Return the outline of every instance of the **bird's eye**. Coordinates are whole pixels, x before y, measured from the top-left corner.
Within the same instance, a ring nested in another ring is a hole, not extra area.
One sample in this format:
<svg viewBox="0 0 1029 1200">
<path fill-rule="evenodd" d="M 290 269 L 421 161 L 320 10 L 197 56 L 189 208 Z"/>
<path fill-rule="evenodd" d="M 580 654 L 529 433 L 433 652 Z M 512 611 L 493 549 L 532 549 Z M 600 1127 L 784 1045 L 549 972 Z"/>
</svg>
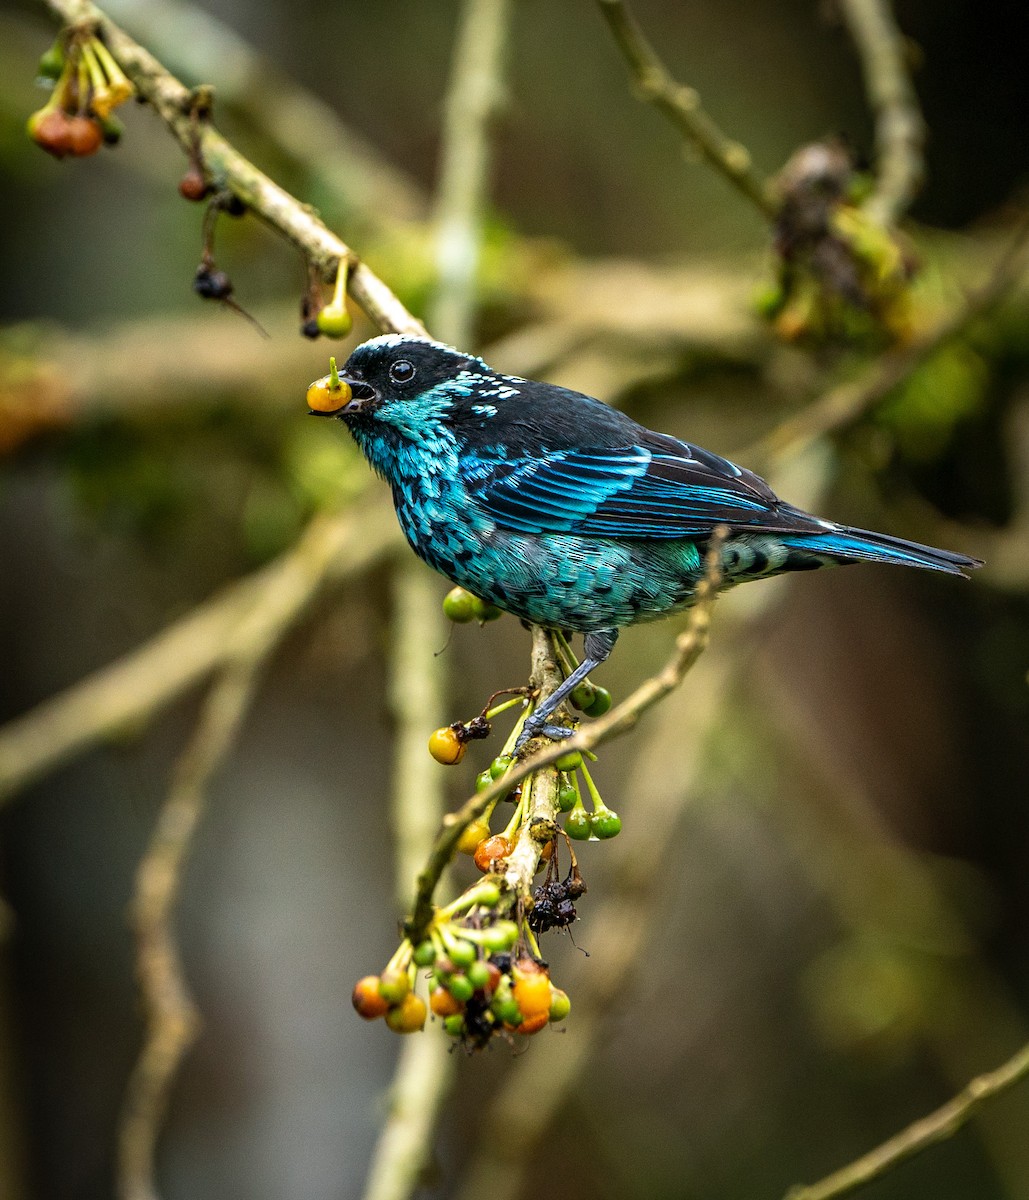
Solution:
<svg viewBox="0 0 1029 1200">
<path fill-rule="evenodd" d="M 413 365 L 410 361 L 404 359 L 400 359 L 391 364 L 389 371 L 389 376 L 392 382 L 401 384 L 409 382 L 415 376 L 415 369 Z"/>
</svg>

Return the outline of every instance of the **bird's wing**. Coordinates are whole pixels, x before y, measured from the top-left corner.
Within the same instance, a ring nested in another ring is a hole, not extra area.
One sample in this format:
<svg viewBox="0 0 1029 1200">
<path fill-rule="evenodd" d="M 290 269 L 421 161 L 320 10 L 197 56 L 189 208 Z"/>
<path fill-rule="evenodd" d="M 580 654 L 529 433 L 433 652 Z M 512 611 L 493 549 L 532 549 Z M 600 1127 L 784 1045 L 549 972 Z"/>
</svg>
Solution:
<svg viewBox="0 0 1029 1200">
<path fill-rule="evenodd" d="M 818 526 L 814 519 L 779 501 L 763 479 L 722 458 L 678 439 L 649 432 L 635 444 L 617 447 L 563 449 L 528 458 L 498 461 L 478 479 L 471 497 L 496 524 L 515 531 L 530 533 L 563 532 L 592 536 L 655 539 L 708 535 L 717 524 L 760 530 L 809 531 Z"/>
</svg>

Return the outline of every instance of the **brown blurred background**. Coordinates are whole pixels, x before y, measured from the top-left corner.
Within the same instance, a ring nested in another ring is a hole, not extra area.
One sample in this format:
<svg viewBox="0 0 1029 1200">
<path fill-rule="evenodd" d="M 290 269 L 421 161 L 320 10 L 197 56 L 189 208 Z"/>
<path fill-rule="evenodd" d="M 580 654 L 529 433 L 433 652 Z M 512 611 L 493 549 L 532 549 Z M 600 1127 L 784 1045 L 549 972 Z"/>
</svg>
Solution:
<svg viewBox="0 0 1029 1200">
<path fill-rule="evenodd" d="M 755 1200 L 831 1170 L 934 1106 L 1027 1040 L 1029 991 L 1029 689 L 1029 290 L 1024 288 L 876 413 L 773 479 L 781 493 L 838 519 L 979 554 L 989 562 L 971 583 L 867 567 L 770 584 L 766 610 L 751 620 L 747 588 L 720 606 L 709 668 L 634 736 L 606 749 L 598 769 L 607 799 L 632 827 L 634 789 L 656 779 L 685 802 L 671 845 L 632 829 L 637 864 L 656 863 L 661 917 L 574 1094 L 537 1143 L 519 1195 Z M 54 28 L 39 7 L 19 1 L 0 13 L 0 139 L 6 234 L 0 245 L 0 717 L 12 718 L 141 643 L 220 587 L 285 550 L 312 512 L 376 487 L 335 425 L 304 420 L 303 391 L 330 351 L 296 336 L 303 264 L 253 219 L 219 224 L 216 255 L 271 338 L 192 296 L 201 214 L 176 194 L 183 158 L 148 110 L 129 111 L 123 145 L 83 162 L 52 162 L 24 138 L 24 117 L 43 102 L 32 76 Z M 332 1200 L 360 1195 L 398 1040 L 353 1017 L 349 988 L 391 954 L 396 930 L 387 806 L 392 738 L 384 675 L 390 635 L 389 563 L 347 586 L 278 655 L 193 847 L 178 921 L 186 967 L 205 1027 L 176 1084 L 159 1158 L 164 1200 Z M 752 313 L 751 297 L 770 276 L 767 228 L 744 200 L 682 150 L 675 133 L 632 97 L 621 60 L 591 4 L 524 0 L 516 6 L 508 105 L 499 134 L 479 333 L 502 366 L 596 392 L 651 425 L 735 455 L 797 406 L 838 363 L 824 353 L 777 345 Z M 19 796 L 0 814 L 0 1193 L 13 1199 L 90 1200 L 111 1195 L 114 1123 L 139 1036 L 127 908 L 135 868 L 196 709 L 195 695 L 146 728 L 85 755 Z M 219 25 L 131 0 L 108 9 L 187 81 L 217 85 L 219 125 L 243 150 L 338 229 L 420 313 L 430 284 L 425 231 L 457 5 L 412 1 L 204 3 Z M 926 312 L 953 302 L 999 255 L 1026 170 L 1025 15 L 1012 6 L 911 0 L 895 7 L 920 61 L 915 80 L 930 131 L 927 185 L 913 212 Z M 802 143 L 839 131 L 870 156 L 871 126 L 854 49 L 827 4 L 640 0 L 636 10 L 669 65 L 769 173 Z M 972 1127 L 866 1190 L 870 1200 L 1029 1198 L 1029 1088 L 996 1102 Z M 503 1046 L 461 1061 L 425 1194 L 455 1195 L 480 1142 L 504 1138 L 483 1120 L 485 1101 L 513 1070 L 547 1070 L 547 1033 L 519 1057 Z M 493 689 L 523 681 L 528 637 L 508 618 L 483 630 L 459 628 L 445 647 L 452 717 L 471 715 Z M 595 922 L 616 843 L 583 849 L 589 889 L 572 944 L 553 935 L 548 955 L 574 1001 L 605 952 L 605 929 Z M 600 679 L 621 695 L 665 659 L 673 628 L 630 631 Z M 374 148 L 349 170 L 332 127 L 285 105 L 299 84 Z M 244 79 L 228 29 L 269 58 Z M 455 771 L 453 799 L 464 796 L 480 764 Z"/>
</svg>

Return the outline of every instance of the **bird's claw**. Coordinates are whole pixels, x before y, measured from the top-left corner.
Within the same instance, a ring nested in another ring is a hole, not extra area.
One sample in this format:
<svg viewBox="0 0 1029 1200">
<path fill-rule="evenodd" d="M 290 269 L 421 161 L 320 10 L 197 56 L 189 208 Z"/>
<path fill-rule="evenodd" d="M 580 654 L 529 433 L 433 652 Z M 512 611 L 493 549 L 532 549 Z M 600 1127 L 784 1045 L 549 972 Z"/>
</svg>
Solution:
<svg viewBox="0 0 1029 1200">
<path fill-rule="evenodd" d="M 532 738 L 542 735 L 554 741 L 560 741 L 572 736 L 576 730 L 565 726 L 544 724 L 537 727 L 533 726 L 530 719 L 526 723 L 515 743 L 514 752 L 517 756 Z"/>
</svg>

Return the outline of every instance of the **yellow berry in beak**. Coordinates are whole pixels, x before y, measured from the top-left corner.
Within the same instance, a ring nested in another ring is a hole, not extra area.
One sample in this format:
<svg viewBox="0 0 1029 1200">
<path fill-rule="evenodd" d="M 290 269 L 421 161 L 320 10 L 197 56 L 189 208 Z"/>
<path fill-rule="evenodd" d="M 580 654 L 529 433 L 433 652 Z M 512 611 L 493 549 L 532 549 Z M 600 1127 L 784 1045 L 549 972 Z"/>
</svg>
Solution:
<svg viewBox="0 0 1029 1200">
<path fill-rule="evenodd" d="M 351 388 L 347 382 L 339 378 L 334 358 L 330 358 L 330 374 L 312 383 L 307 390 L 306 399 L 309 409 L 319 413 L 333 413 L 344 407 L 350 400 L 352 396 Z"/>
</svg>

